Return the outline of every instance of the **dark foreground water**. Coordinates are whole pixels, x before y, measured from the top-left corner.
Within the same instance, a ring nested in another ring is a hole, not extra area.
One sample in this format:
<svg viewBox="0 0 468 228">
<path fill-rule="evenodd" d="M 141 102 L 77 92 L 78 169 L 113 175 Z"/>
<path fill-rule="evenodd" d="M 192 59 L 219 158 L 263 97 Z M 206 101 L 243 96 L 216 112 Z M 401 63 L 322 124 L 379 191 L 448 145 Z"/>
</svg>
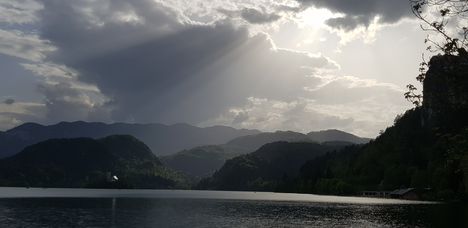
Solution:
<svg viewBox="0 0 468 228">
<path fill-rule="evenodd" d="M 468 206 L 461 204 L 432 204 L 417 202 L 349 197 L 335 197 L 311 195 L 271 193 L 237 192 L 194 191 L 111 190 L 0 188 L 0 227 L 468 227 Z"/>
</svg>

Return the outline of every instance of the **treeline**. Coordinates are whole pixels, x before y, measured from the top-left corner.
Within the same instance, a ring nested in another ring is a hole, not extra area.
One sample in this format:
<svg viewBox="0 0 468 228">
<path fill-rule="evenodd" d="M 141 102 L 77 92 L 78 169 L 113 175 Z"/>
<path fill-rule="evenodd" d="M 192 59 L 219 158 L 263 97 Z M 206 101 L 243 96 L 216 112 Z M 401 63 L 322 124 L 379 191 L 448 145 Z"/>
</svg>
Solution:
<svg viewBox="0 0 468 228">
<path fill-rule="evenodd" d="M 296 179 L 284 184 L 282 189 L 276 190 L 291 192 L 303 192 L 323 194 L 351 195 L 367 190 L 376 190 L 387 191 L 402 188 L 414 188 L 430 190 L 426 196 L 430 199 L 450 199 L 466 197 L 468 188 L 468 127 L 452 132 L 430 127 L 422 124 L 422 107 L 409 111 L 404 115 L 396 120 L 395 125 L 389 128 L 375 140 L 365 146 L 350 146 L 338 152 L 329 153 L 324 156 L 311 160 L 301 167 L 300 174 Z"/>
<path fill-rule="evenodd" d="M 27 147 L 21 152 L 11 157 L 0 160 L 0 186 L 31 187 L 102 188 L 188 188 L 191 183 L 182 175 L 165 167 L 146 145 L 132 136 L 117 135 L 98 139 L 85 138 L 63 139 L 52 139 Z"/>
<path fill-rule="evenodd" d="M 419 196 L 423 199 L 432 200 L 446 200 L 467 198 L 468 190 L 468 128 L 437 128 L 425 122 L 424 111 L 421 107 L 410 110 L 395 120 L 395 124 L 370 143 L 363 145 L 352 145 L 344 147 L 310 143 L 293 143 L 281 142 L 268 144 L 253 153 L 237 157 L 227 161 L 224 166 L 210 178 L 203 179 L 197 186 L 201 189 L 234 190 L 290 192 L 338 195 L 358 195 L 362 191 L 391 191 L 404 188 L 425 189 L 425 194 Z"/>
</svg>

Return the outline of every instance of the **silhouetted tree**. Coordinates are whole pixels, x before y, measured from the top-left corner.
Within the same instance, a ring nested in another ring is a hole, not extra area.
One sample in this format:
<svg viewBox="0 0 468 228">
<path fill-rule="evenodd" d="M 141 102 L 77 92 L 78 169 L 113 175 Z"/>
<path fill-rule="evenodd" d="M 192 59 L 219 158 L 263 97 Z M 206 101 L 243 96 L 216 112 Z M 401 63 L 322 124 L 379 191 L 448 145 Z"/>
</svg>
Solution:
<svg viewBox="0 0 468 228">
<path fill-rule="evenodd" d="M 438 36 L 442 36 L 442 40 L 438 42 L 439 37 L 433 39 L 429 34 L 425 42 L 429 44 L 428 49 L 430 51 L 436 52 L 441 51 L 445 54 L 459 54 L 460 51 L 464 51 L 468 45 L 467 35 L 468 37 L 468 29 L 466 24 L 468 17 L 468 0 L 410 0 L 413 14 L 424 23 L 421 26 L 422 29 Z"/>
<path fill-rule="evenodd" d="M 422 22 L 421 28 L 429 33 L 424 42 L 428 45 L 427 50 L 431 52 L 438 53 L 442 52 L 447 55 L 457 55 L 465 53 L 468 46 L 468 30 L 467 26 L 468 22 L 468 0 L 409 0 L 413 14 Z M 423 97 L 421 93 L 417 93 L 417 89 L 414 85 L 410 84 L 407 87 L 409 91 L 404 94 L 405 98 L 416 106 L 421 106 Z M 419 74 L 416 78 L 419 82 L 423 82 L 426 76 L 426 72 L 429 66 L 423 55 L 423 59 L 419 69 Z"/>
</svg>

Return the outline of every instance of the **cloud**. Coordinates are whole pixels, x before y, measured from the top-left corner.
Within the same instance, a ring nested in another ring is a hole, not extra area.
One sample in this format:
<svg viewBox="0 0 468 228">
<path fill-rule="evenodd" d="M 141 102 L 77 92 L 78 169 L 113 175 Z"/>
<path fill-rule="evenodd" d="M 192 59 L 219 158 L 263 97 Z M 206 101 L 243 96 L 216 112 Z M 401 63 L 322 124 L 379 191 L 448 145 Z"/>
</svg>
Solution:
<svg viewBox="0 0 468 228">
<path fill-rule="evenodd" d="M 286 97 L 293 100 L 298 94 L 303 93 L 302 86 L 315 82 L 312 76 L 317 68 L 336 68 L 336 64 L 322 56 L 315 56 L 308 53 L 276 48 L 266 34 L 251 35 L 246 27 L 236 25 L 226 21 L 221 21 L 214 24 L 194 24 L 177 16 L 177 12 L 173 12 L 164 5 L 148 1 L 136 3 L 110 2 L 104 7 L 89 2 L 75 1 L 47 1 L 41 14 L 42 28 L 42 38 L 50 41 L 58 49 L 46 60 L 75 70 L 79 81 L 95 85 L 102 94 L 110 100 L 104 104 L 106 109 L 112 109 L 112 119 L 118 121 L 161 122 L 178 122 L 182 120 L 197 123 L 218 114 L 231 105 L 245 103 L 245 96 Z M 141 22 L 137 24 L 114 20 L 116 11 L 137 16 Z M 57 20 L 63 11 L 67 11 L 69 15 L 66 20 Z M 43 72 L 42 67 L 26 65 L 37 72 Z M 84 11 L 80 8 L 91 8 L 93 11 Z"/>
<path fill-rule="evenodd" d="M 274 131 L 278 129 L 298 131 L 306 133 L 312 130 L 331 129 L 338 129 L 368 137 L 374 137 L 391 123 L 396 115 L 410 107 L 401 101 L 403 91 L 393 84 L 385 83 L 380 83 L 374 80 L 366 80 L 348 76 L 341 77 L 337 76 L 322 77 L 322 82 L 313 88 L 306 88 L 307 93 L 293 100 L 273 99 L 254 97 L 249 97 L 244 105 L 231 107 L 217 117 L 203 122 L 204 126 L 219 124 L 226 124 L 241 128 L 253 128 L 268 131 Z"/>
<path fill-rule="evenodd" d="M 234 117 L 232 121 L 232 125 L 238 125 L 243 123 L 248 120 L 249 120 L 249 116 L 247 112 L 238 112 L 234 114 Z"/>
<path fill-rule="evenodd" d="M 0 129 L 8 129 L 22 123 L 27 122 L 36 122 L 41 120 L 44 115 L 45 110 L 44 105 L 39 103 L 25 102 L 15 102 L 11 104 L 0 103 Z"/>
<path fill-rule="evenodd" d="M 44 59 L 49 53 L 56 49 L 45 40 L 41 39 L 37 34 L 32 33 L 28 33 L 17 30 L 6 30 L 0 29 L 0 53 L 20 58 L 25 60 L 34 61 L 40 61 Z"/>
<path fill-rule="evenodd" d="M 323 80 L 326 82 L 315 88 L 305 88 L 310 92 L 309 97 L 320 102 L 320 103 L 332 105 L 347 104 L 351 104 L 357 101 L 365 100 L 369 99 L 378 100 L 382 103 L 396 105 L 401 105 L 402 96 L 405 91 L 401 88 L 391 83 L 380 83 L 374 80 L 364 79 L 360 79 L 356 77 L 349 76 L 337 77 L 331 76 L 333 77 Z"/>
<path fill-rule="evenodd" d="M 36 22 L 38 20 L 37 15 L 37 11 L 42 10 L 42 5 L 37 2 L 33 0 L 17 0 L 13 1 L 9 0 L 0 0 L 0 23 L 19 24 L 23 24 Z"/>
<path fill-rule="evenodd" d="M 44 118 L 47 121 L 54 122 L 59 120 L 62 121 L 91 120 L 98 121 L 105 121 L 109 119 L 107 110 L 103 109 L 100 104 L 95 104 L 91 98 L 80 90 L 72 87 L 72 85 L 65 83 L 59 83 L 57 84 L 43 84 L 39 85 L 39 90 L 45 97 L 44 101 L 46 110 Z"/>
<path fill-rule="evenodd" d="M 342 128 L 348 126 L 354 122 L 353 118 L 343 118 L 339 116 L 331 114 L 323 113 L 313 108 L 313 102 L 303 98 L 289 102 L 271 99 L 250 97 L 245 105 L 240 107 L 233 107 L 216 118 L 205 122 L 202 124 L 207 126 L 217 124 L 229 124 L 239 128 L 249 128 L 260 129 L 264 131 L 275 131 L 279 129 L 297 131 L 306 133 L 312 130 L 335 128 Z"/>
<path fill-rule="evenodd" d="M 281 16 L 275 13 L 267 13 L 251 8 L 246 8 L 241 11 L 241 16 L 247 21 L 254 24 L 258 24 L 269 23 L 277 20 L 281 18 Z"/>
<path fill-rule="evenodd" d="M 3 101 L 4 104 L 11 105 L 15 103 L 16 101 L 14 99 L 10 98 L 6 99 Z"/>
<path fill-rule="evenodd" d="M 268 34 L 250 28 L 251 24 L 263 24 L 273 22 L 288 13 L 296 13 L 298 8 L 293 5 L 288 8 L 281 5 L 255 1 L 245 1 L 229 4 L 215 0 L 211 9 L 202 1 L 193 2 L 144 0 L 140 1 L 109 0 L 101 1 L 75 0 L 43 0 L 39 4 L 43 9 L 34 13 L 38 31 L 0 30 L 0 52 L 23 59 L 21 66 L 33 73 L 41 80 L 38 90 L 43 97 L 42 105 L 35 106 L 38 113 L 35 120 L 47 123 L 68 120 L 120 121 L 173 123 L 177 122 L 221 124 L 266 130 L 288 129 L 302 131 L 330 128 L 337 128 L 372 137 L 389 121 L 390 115 L 401 109 L 397 87 L 375 81 L 341 76 L 335 71 L 341 67 L 336 62 L 320 54 L 315 54 L 277 47 Z M 382 21 L 392 21 L 379 6 L 366 6 L 364 10 L 342 8 L 339 4 L 349 4 L 338 1 L 303 1 L 304 6 L 326 7 L 344 15 L 343 20 L 336 18 L 327 22 L 345 30 L 368 23 L 368 19 L 380 16 Z M 4 111 L 0 116 L 4 122 L 9 120 L 15 123 L 32 119 L 29 109 L 14 109 L 21 105 L 15 102 L 8 108 L 2 103 Z M 227 9 L 221 16 L 220 7 Z"/>
<path fill-rule="evenodd" d="M 347 31 L 350 31 L 356 28 L 361 25 L 363 25 L 367 28 L 370 24 L 371 22 L 368 17 L 362 16 L 343 16 L 345 17 L 340 17 L 328 19 L 326 22 L 326 24 L 332 27 L 340 29 Z"/>
<path fill-rule="evenodd" d="M 78 72 L 63 65 L 47 62 L 40 62 L 38 63 L 22 63 L 21 65 L 26 69 L 32 72 L 33 74 L 41 77 L 42 81 L 37 87 L 37 91 L 43 95 L 43 100 L 45 109 L 44 114 L 40 119 L 42 123 L 53 123 L 61 121 L 74 121 L 78 120 L 99 121 L 109 121 L 109 111 L 102 107 L 105 102 L 107 102 L 107 98 L 101 94 L 98 88 L 91 84 L 80 82 L 78 79 Z"/>
<path fill-rule="evenodd" d="M 397 22 L 403 18 L 411 15 L 411 8 L 408 0 L 391 0 L 393 1 L 385 0 L 297 0 L 304 7 L 313 6 L 317 8 L 326 8 L 335 12 L 344 14 L 344 17 L 331 19 L 327 22 L 330 26 L 348 30 L 353 29 L 361 25 L 366 27 L 372 23 L 377 16 L 379 18 L 381 23 L 393 23 Z"/>
<path fill-rule="evenodd" d="M 76 77 L 76 73 L 75 73 L 70 69 L 65 66 L 52 63 L 43 62 L 41 63 L 22 63 L 21 65 L 26 69 L 32 72 L 37 75 L 42 76 L 46 78 L 57 77 L 61 77 L 70 79 Z"/>
<path fill-rule="evenodd" d="M 241 18 L 248 22 L 252 24 L 264 24 L 273 22 L 278 20 L 282 17 L 279 14 L 270 12 L 266 12 L 253 8 L 244 8 L 240 10 L 230 10 L 222 9 L 218 11 L 222 13 L 229 17 L 234 18 Z"/>
</svg>

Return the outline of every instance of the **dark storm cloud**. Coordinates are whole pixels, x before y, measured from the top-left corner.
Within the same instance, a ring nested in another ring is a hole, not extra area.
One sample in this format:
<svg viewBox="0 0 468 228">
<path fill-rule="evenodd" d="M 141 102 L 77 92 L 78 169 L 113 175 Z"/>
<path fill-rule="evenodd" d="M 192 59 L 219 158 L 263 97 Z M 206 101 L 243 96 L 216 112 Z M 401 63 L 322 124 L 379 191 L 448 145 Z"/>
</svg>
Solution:
<svg viewBox="0 0 468 228">
<path fill-rule="evenodd" d="M 368 26 L 371 22 L 369 17 L 365 16 L 344 16 L 346 17 L 333 18 L 326 20 L 326 24 L 332 27 L 337 28 L 348 31 L 353 29 L 361 25 Z"/>
<path fill-rule="evenodd" d="M 5 99 L 3 102 L 4 104 L 11 105 L 15 103 L 15 100 L 11 98 L 7 98 L 9 99 Z"/>
<path fill-rule="evenodd" d="M 264 24 L 273 22 L 278 20 L 282 17 L 278 14 L 274 13 L 270 13 L 258 10 L 259 9 L 249 8 L 244 8 L 241 10 L 233 10 L 219 9 L 218 11 L 223 14 L 231 18 L 241 18 L 248 22 L 252 24 Z"/>
<path fill-rule="evenodd" d="M 368 25 L 373 21 L 376 16 L 380 16 L 380 22 L 387 23 L 393 23 L 398 21 L 404 17 L 411 15 L 411 8 L 408 0 L 296 0 L 299 2 L 305 7 L 312 5 L 318 8 L 326 8 L 332 11 L 345 14 L 345 17 L 340 19 L 332 19 L 327 23 L 331 26 L 338 27 L 344 29 L 352 29 L 359 25 Z"/>
<path fill-rule="evenodd" d="M 250 8 L 246 8 L 241 11 L 241 16 L 247 21 L 254 24 L 258 24 L 269 23 L 277 20 L 281 18 L 282 17 L 277 14 L 273 13 L 268 13 L 262 12 L 256 9 Z"/>
<path fill-rule="evenodd" d="M 141 43 L 163 37 L 183 28 L 182 24 L 178 21 L 178 15 L 171 10 L 156 4 L 148 0 L 135 1 L 115 0 L 109 1 L 59 0 L 41 0 L 45 7 L 40 13 L 42 37 L 52 41 L 54 45 L 58 47 L 55 58 L 64 58 L 63 62 L 75 62 L 84 61 L 88 58 L 118 49 L 126 48 L 137 43 Z M 141 16 L 142 21 L 138 21 L 125 23 L 122 19 L 126 15 L 130 15 Z M 147 25 L 143 24 L 147 21 Z"/>
<path fill-rule="evenodd" d="M 23 122 L 37 122 L 42 120 L 41 118 L 36 115 L 42 110 L 40 110 L 36 107 L 29 107 L 27 111 L 31 112 L 29 113 L 8 112 L 0 112 L 0 125 L 3 129 L 1 130 L 6 130 L 15 125 L 12 125 L 15 121 L 20 120 Z"/>
<path fill-rule="evenodd" d="M 302 92 L 301 88 L 312 79 L 305 78 L 317 67 L 325 67 L 332 64 L 325 58 L 309 56 L 305 53 L 274 49 L 266 34 L 250 37 L 247 28 L 237 27 L 228 22 L 219 22 L 213 25 L 195 25 L 163 6 L 150 1 L 127 2 L 121 1 L 110 1 L 100 7 L 99 2 L 79 1 L 44 1 L 44 9 L 41 13 L 42 29 L 42 37 L 52 42 L 58 49 L 54 55 L 49 56 L 49 60 L 66 65 L 78 71 L 79 80 L 96 85 L 102 93 L 110 99 L 105 108 L 112 109 L 112 119 L 120 121 L 155 122 L 176 122 L 183 121 L 195 123 L 214 117 L 229 107 L 242 104 L 248 96 L 258 96 L 288 99 L 293 99 Z M 86 108 L 89 104 L 72 99 L 53 99 L 57 97 L 77 97 L 75 93 L 63 94 L 72 87 L 62 86 L 58 88 L 52 87 L 43 88 L 43 92 L 51 102 L 46 103 L 52 114 L 76 117 L 73 113 L 59 113 L 65 105 L 72 105 L 66 109 Z M 131 21 L 118 19 L 129 19 L 128 15 L 133 15 Z M 65 11 L 67 16 L 63 17 Z"/>
<path fill-rule="evenodd" d="M 240 124 L 249 119 L 249 116 L 247 112 L 241 112 L 237 114 L 234 118 L 232 122 L 232 125 L 235 125 Z"/>
<path fill-rule="evenodd" d="M 65 83 L 54 84 L 42 84 L 38 86 L 40 92 L 44 95 L 45 99 L 44 101 L 46 109 L 45 118 L 47 122 L 54 122 L 59 120 L 66 121 L 73 121 L 77 120 L 88 119 L 89 112 L 92 112 L 93 107 L 88 98 L 78 90 L 74 88 L 69 84 Z"/>
</svg>

